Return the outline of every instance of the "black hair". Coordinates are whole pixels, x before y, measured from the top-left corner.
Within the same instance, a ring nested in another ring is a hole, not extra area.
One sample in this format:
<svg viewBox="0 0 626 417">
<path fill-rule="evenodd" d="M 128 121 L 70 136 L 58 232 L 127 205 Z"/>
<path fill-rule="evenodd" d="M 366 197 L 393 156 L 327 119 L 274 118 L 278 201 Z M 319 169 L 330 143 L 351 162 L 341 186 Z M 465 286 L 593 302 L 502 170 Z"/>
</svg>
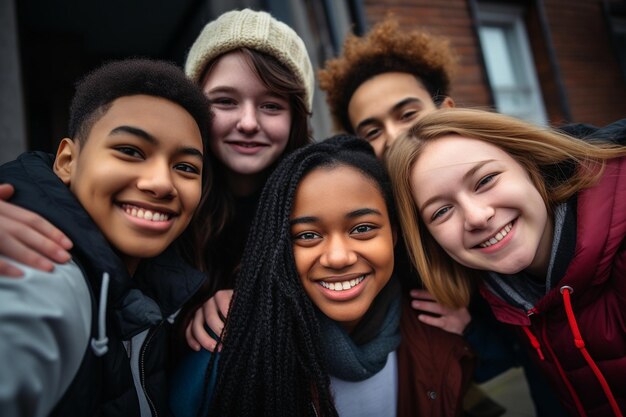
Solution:
<svg viewBox="0 0 626 417">
<path fill-rule="evenodd" d="M 86 140 L 92 127 L 106 112 L 116 98 L 135 95 L 145 95 L 164 98 L 181 106 L 193 117 L 199 128 L 205 147 L 207 147 L 211 117 L 208 101 L 199 87 L 186 77 L 182 69 L 171 63 L 155 60 L 135 58 L 109 62 L 89 73 L 76 84 L 76 91 L 71 103 L 68 133 L 70 137 L 82 143 Z"/>
<path fill-rule="evenodd" d="M 390 215 L 394 212 L 390 185 L 382 164 L 377 160 L 371 147 L 367 142 L 354 136 L 340 135 L 302 148 L 285 157 L 272 174 L 264 187 L 248 238 L 241 265 L 240 275 L 236 279 L 233 299 L 226 322 L 218 368 L 218 377 L 209 414 L 219 416 L 263 415 L 280 416 L 337 416 L 330 391 L 330 379 L 326 369 L 321 347 L 319 326 L 314 306 L 303 289 L 295 266 L 290 217 L 298 185 L 309 172 L 320 167 L 349 166 L 357 169 L 378 186 L 386 201 Z M 207 380 L 215 364 L 211 361 L 207 370 Z"/>
</svg>

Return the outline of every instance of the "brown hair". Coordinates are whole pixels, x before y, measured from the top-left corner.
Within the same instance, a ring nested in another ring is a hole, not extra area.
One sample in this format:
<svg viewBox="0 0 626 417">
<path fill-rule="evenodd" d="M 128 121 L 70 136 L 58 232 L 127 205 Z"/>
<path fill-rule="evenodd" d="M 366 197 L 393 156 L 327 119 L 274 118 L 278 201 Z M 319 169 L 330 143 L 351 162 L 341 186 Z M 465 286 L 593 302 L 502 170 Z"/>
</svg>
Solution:
<svg viewBox="0 0 626 417">
<path fill-rule="evenodd" d="M 469 300 L 471 289 L 478 275 L 476 271 L 461 265 L 450 257 L 429 234 L 419 214 L 412 196 L 411 171 L 426 144 L 443 136 L 454 135 L 481 140 L 499 147 L 510 155 L 525 168 L 544 201 L 548 212 L 552 216 L 554 208 L 581 190 L 595 184 L 602 174 L 607 159 L 626 155 L 626 147 L 600 141 L 592 142 L 574 138 L 552 129 L 541 127 L 504 115 L 474 109 L 443 109 L 424 116 L 407 132 L 399 137 L 386 155 L 386 163 L 392 182 L 401 227 L 411 260 L 418 271 L 425 285 L 439 302 L 450 307 L 466 306 Z"/>
<path fill-rule="evenodd" d="M 422 83 L 438 106 L 449 93 L 450 81 L 456 59 L 452 52 L 446 39 L 435 37 L 421 31 L 408 31 L 400 29 L 398 21 L 389 15 L 385 20 L 375 25 L 367 35 L 361 38 L 351 34 L 345 39 L 342 56 L 327 61 L 324 68 L 318 72 L 320 88 L 326 92 L 326 97 L 336 128 L 354 134 L 348 115 L 348 106 L 353 93 L 362 83 L 379 74 L 390 72 L 400 72 L 412 74 Z"/>
<path fill-rule="evenodd" d="M 181 314 L 183 326 L 189 321 L 194 310 L 220 289 L 231 288 L 234 284 L 233 280 L 239 266 L 247 235 L 247 228 L 236 224 L 234 196 L 226 181 L 225 166 L 212 153 L 208 153 L 213 181 L 206 184 L 192 227 L 188 228 L 181 248 L 187 258 L 209 276 L 203 287 L 185 307 L 185 311 Z M 289 100 L 292 116 L 289 138 L 285 150 L 279 159 L 264 172 L 265 180 L 284 156 L 292 151 L 312 142 L 309 115 L 305 98 L 305 87 L 299 79 L 273 56 L 249 48 L 241 48 L 230 52 L 239 51 L 252 70 L 269 90 Z M 206 77 L 220 57 L 218 57 L 208 64 L 201 80 Z"/>
</svg>

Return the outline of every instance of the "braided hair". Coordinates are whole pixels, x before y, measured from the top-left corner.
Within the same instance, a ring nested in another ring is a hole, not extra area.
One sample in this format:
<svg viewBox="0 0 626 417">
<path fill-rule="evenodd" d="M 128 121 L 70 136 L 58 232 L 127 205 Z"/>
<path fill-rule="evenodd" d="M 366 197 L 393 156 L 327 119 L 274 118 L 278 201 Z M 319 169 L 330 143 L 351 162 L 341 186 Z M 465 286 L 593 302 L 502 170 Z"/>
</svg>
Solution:
<svg viewBox="0 0 626 417">
<path fill-rule="evenodd" d="M 330 392 L 330 379 L 326 369 L 320 342 L 321 336 L 314 306 L 303 289 L 296 269 L 292 243 L 290 217 L 298 185 L 306 174 L 319 167 L 340 166 L 346 165 L 357 169 L 378 185 L 387 202 L 390 215 L 393 211 L 390 187 L 383 167 L 376 158 L 371 147 L 367 142 L 353 136 L 341 135 L 302 148 L 289 155 L 277 166 L 264 187 L 244 252 L 240 273 L 236 280 L 234 295 L 225 327 L 218 367 L 218 375 L 209 414 L 217 416 L 337 416 Z M 215 364 L 212 360 L 207 370 L 207 381 Z"/>
</svg>

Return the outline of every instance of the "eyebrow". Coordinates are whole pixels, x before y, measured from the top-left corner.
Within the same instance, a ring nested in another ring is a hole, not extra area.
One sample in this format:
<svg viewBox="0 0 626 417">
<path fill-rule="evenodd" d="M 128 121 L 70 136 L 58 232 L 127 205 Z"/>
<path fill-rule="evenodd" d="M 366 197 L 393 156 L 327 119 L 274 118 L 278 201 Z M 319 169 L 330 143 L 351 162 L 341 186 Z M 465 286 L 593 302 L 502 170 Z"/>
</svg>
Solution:
<svg viewBox="0 0 626 417">
<path fill-rule="evenodd" d="M 129 134 L 137 137 L 147 142 L 152 145 L 158 145 L 159 141 L 152 135 L 144 130 L 133 126 L 122 125 L 115 128 L 111 130 L 110 135 L 125 134 Z M 180 147 L 178 150 L 179 153 L 191 156 L 196 156 L 203 160 L 203 156 L 202 152 L 195 148 L 191 147 Z"/>
<path fill-rule="evenodd" d="M 217 94 L 221 93 L 230 94 L 236 94 L 239 92 L 236 88 L 228 86 L 217 86 L 205 92 L 207 94 Z M 287 101 L 289 101 L 288 97 L 272 91 L 268 90 L 265 92 L 268 96 Z M 212 103 L 210 99 L 208 100 Z"/>
<path fill-rule="evenodd" d="M 345 218 L 352 219 L 373 214 L 382 216 L 382 214 L 379 210 L 371 208 L 362 208 L 350 212 L 346 214 Z M 318 222 L 320 220 L 319 217 L 311 216 L 303 216 L 290 220 L 290 225 L 293 226 L 299 224 L 310 224 Z"/>
<path fill-rule="evenodd" d="M 466 181 L 470 177 L 474 175 L 477 171 L 485 165 L 496 160 L 493 159 L 489 159 L 487 160 L 481 161 L 477 163 L 462 176 L 462 182 Z M 435 201 L 441 197 L 439 195 L 435 195 L 424 202 L 419 208 L 419 212 L 422 213 L 427 206 L 431 204 Z"/>
<path fill-rule="evenodd" d="M 410 104 L 416 103 L 420 104 L 423 102 L 419 98 L 413 97 L 408 97 L 398 102 L 391 108 L 391 113 L 395 112 L 404 107 Z M 357 131 L 367 125 L 375 123 L 378 120 L 374 117 L 366 119 L 362 121 L 356 126 L 355 131 Z"/>
</svg>

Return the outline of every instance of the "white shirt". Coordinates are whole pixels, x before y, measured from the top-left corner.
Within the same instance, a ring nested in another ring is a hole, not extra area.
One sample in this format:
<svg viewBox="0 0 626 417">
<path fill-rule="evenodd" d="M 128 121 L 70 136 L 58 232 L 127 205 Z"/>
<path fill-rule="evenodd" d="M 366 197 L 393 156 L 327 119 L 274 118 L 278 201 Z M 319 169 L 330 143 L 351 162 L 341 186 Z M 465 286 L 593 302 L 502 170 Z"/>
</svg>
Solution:
<svg viewBox="0 0 626 417">
<path fill-rule="evenodd" d="M 386 364 L 379 372 L 366 380 L 355 382 L 342 380 L 331 376 L 331 392 L 333 393 L 335 406 L 340 417 L 395 417 L 397 408 L 398 379 L 396 351 L 392 351 L 388 356 Z"/>
</svg>

